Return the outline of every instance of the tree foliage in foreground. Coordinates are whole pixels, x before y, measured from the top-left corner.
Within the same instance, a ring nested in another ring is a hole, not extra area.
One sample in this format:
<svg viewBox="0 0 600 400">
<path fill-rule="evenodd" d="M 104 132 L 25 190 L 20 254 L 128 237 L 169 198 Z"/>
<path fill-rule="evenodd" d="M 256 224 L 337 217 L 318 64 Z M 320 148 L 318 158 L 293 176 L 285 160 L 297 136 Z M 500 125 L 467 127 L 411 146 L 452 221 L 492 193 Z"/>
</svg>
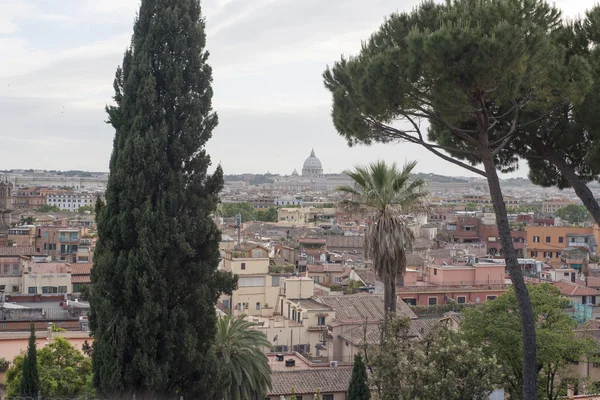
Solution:
<svg viewBox="0 0 600 400">
<path fill-rule="evenodd" d="M 98 239 L 92 272 L 90 327 L 94 337 L 93 350 L 94 381 L 100 395 L 114 399 L 131 399 L 134 392 L 139 400 L 183 396 L 190 399 L 209 398 L 217 377 L 210 351 L 216 331 L 215 305 L 221 293 L 233 291 L 235 280 L 231 275 L 218 272 L 220 234 L 212 219 L 219 200 L 218 195 L 223 185 L 223 173 L 219 166 L 211 175 L 208 171 L 212 161 L 204 148 L 219 120 L 212 108 L 212 70 L 207 61 L 205 26 L 199 0 L 178 0 L 166 1 L 142 0 L 133 31 L 133 37 L 114 79 L 115 105 L 107 107 L 109 123 L 116 129 L 105 206 L 97 202 Z"/>
<path fill-rule="evenodd" d="M 39 386 L 34 395 L 27 395 L 36 399 L 38 389 L 47 397 L 60 397 L 83 398 L 87 392 L 90 398 L 94 397 L 92 377 L 91 359 L 80 353 L 77 349 L 73 348 L 67 340 L 59 336 L 51 343 L 37 351 L 37 367 L 39 371 Z M 26 359 L 31 356 L 18 355 L 14 360 L 12 365 L 7 372 L 7 395 L 12 396 L 19 395 L 21 386 L 26 375 Z"/>
<path fill-rule="evenodd" d="M 332 117 L 336 130 L 352 144 L 402 142 L 420 145 L 439 157 L 487 178 L 507 268 L 519 300 L 524 347 L 523 388 L 526 400 L 536 400 L 536 339 L 532 308 L 514 247 L 497 169 L 510 169 L 519 155 L 503 153 L 523 123 L 524 110 L 550 111 L 546 100 L 549 94 L 565 102 L 581 100 L 580 89 L 588 84 L 587 66 L 581 63 L 564 64 L 565 49 L 556 45 L 549 34 L 562 24 L 560 11 L 542 0 L 457 0 L 441 3 L 426 1 L 410 12 L 391 15 L 363 46 L 358 56 L 343 58 L 325 71 L 324 81 L 333 98 Z"/>
<path fill-rule="evenodd" d="M 539 399 L 555 400 L 561 396 L 566 396 L 567 385 L 573 377 L 568 368 L 569 364 L 593 353 L 595 347 L 592 341 L 577 335 L 574 331 L 577 323 L 563 310 L 570 303 L 555 287 L 547 283 L 528 287 L 536 321 L 537 343 L 537 359 Z M 485 302 L 481 307 L 464 310 L 465 318 L 461 324 L 461 330 L 470 344 L 474 346 L 482 346 L 484 354 L 490 357 L 495 357 L 503 367 L 502 382 L 511 399 L 522 399 L 522 345 L 519 339 L 521 335 L 521 325 L 517 313 L 517 301 L 513 289 L 493 301 Z"/>
<path fill-rule="evenodd" d="M 228 315 L 219 319 L 217 323 L 217 333 L 214 348 L 217 359 L 215 367 L 219 372 L 221 381 L 219 391 L 215 399 L 232 400 L 263 400 L 271 386 L 271 373 L 268 360 L 262 348 L 270 348 L 271 344 L 264 333 L 253 328 L 255 324 L 246 320 L 245 314 L 235 317 Z"/>
<path fill-rule="evenodd" d="M 375 350 L 374 356 L 369 356 L 373 370 L 371 385 L 377 388 L 377 400 L 428 400 L 432 399 L 459 400 L 469 399 L 478 400 L 487 400 L 499 381 L 501 375 L 500 368 L 493 355 L 486 355 L 479 346 L 474 346 L 466 341 L 461 334 L 438 325 L 421 340 L 417 341 L 409 335 L 410 327 L 410 319 L 393 316 L 388 322 L 382 345 Z"/>
</svg>

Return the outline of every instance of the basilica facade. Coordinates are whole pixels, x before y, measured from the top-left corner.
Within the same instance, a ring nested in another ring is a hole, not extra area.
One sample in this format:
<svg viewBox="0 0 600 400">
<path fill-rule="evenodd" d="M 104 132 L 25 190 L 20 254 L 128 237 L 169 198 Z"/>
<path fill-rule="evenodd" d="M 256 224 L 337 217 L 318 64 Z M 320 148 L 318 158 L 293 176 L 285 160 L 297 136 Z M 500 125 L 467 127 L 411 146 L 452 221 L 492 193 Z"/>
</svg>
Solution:
<svg viewBox="0 0 600 400">
<path fill-rule="evenodd" d="M 289 175 L 278 177 L 274 180 L 273 187 L 276 190 L 291 192 L 316 191 L 334 190 L 338 187 L 342 185 L 350 184 L 351 180 L 346 174 L 324 174 L 322 164 L 319 158 L 317 158 L 313 149 L 308 157 L 304 162 L 301 175 L 295 170 Z"/>
</svg>

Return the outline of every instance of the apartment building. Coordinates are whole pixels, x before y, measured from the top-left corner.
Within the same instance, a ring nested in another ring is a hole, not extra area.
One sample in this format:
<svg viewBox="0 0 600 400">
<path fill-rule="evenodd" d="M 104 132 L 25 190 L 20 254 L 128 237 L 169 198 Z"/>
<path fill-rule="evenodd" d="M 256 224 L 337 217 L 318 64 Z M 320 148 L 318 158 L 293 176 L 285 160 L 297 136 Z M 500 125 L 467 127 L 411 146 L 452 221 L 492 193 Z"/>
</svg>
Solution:
<svg viewBox="0 0 600 400">
<path fill-rule="evenodd" d="M 0 255 L 0 290 L 7 294 L 18 294 L 22 293 L 22 279 L 23 267 L 25 260 L 25 258 L 21 256 L 12 256 Z"/>
<path fill-rule="evenodd" d="M 312 264 L 308 264 L 306 268 L 306 277 L 310 278 L 316 283 L 324 284 L 329 285 L 341 285 L 343 277 L 346 273 L 346 268 L 341 264 L 320 264 L 316 265 Z"/>
<path fill-rule="evenodd" d="M 36 226 L 32 225 L 23 225 L 15 227 L 9 229 L 8 234 L 8 243 L 13 246 L 34 247 L 36 242 Z"/>
<path fill-rule="evenodd" d="M 270 257 L 268 249 L 257 244 L 244 243 L 235 250 L 224 250 L 223 269 L 239 276 L 238 287 L 230 296 L 222 296 L 221 302 L 225 308 L 232 309 L 238 314 L 257 315 L 272 315 L 279 292 L 281 274 L 269 274 Z"/>
<path fill-rule="evenodd" d="M 53 261 L 63 261 L 75 264 L 78 260 L 79 247 L 81 236 L 87 233 L 86 228 L 82 227 L 48 226 L 37 226 L 36 246 L 36 250 L 41 253 L 49 255 Z M 86 255 L 81 256 L 85 258 Z"/>
<path fill-rule="evenodd" d="M 85 192 L 69 192 L 71 193 L 52 194 L 48 194 L 46 200 L 46 204 L 54 206 L 58 206 L 61 210 L 74 212 L 80 210 L 78 209 L 85 206 L 89 206 L 93 207 L 95 205 L 96 197 L 93 193 Z"/>
<path fill-rule="evenodd" d="M 546 262 L 552 265 L 561 264 L 564 252 L 573 248 L 579 248 L 592 255 L 597 254 L 597 245 L 600 232 L 598 226 L 590 227 L 566 227 L 544 226 L 526 226 L 525 229 L 527 240 L 527 248 L 528 256 L 535 259 Z"/>
<path fill-rule="evenodd" d="M 47 203 L 47 196 L 49 195 L 61 193 L 63 191 L 42 187 L 20 187 L 13 193 L 13 204 L 15 210 L 26 211 L 32 211 L 37 210 Z"/>
<path fill-rule="evenodd" d="M 22 283 L 23 293 L 32 294 L 61 294 L 72 293 L 73 289 L 70 265 L 66 263 L 35 263 L 29 260 L 24 267 L 22 278 Z"/>
</svg>

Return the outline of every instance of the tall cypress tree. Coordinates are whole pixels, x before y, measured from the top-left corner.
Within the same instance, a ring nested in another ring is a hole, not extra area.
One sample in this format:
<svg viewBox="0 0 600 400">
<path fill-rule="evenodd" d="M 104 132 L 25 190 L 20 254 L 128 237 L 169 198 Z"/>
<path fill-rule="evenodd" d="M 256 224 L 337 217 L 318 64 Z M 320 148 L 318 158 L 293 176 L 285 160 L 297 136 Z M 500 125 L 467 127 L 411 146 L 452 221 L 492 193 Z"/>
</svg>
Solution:
<svg viewBox="0 0 600 400">
<path fill-rule="evenodd" d="M 38 392 L 40 387 L 37 360 L 37 353 L 36 342 L 35 327 L 33 321 L 30 324 L 30 334 L 28 344 L 27 352 L 24 358 L 22 366 L 22 376 L 20 384 L 20 394 L 25 397 L 37 398 Z"/>
<path fill-rule="evenodd" d="M 370 391 L 368 383 L 368 378 L 365 364 L 360 354 L 356 354 L 354 360 L 353 369 L 347 395 L 348 400 L 369 400 L 371 396 L 370 395 Z"/>
<path fill-rule="evenodd" d="M 122 66 L 117 69 L 114 85 L 116 105 L 107 107 L 109 122 L 116 130 L 105 204 L 97 207 L 98 240 L 93 267 L 90 324 L 95 339 L 93 365 L 95 384 L 100 394 L 114 399 L 129 398 L 135 392 L 137 399 L 164 399 L 179 395 L 189 398 L 210 398 L 211 380 L 215 379 L 209 353 L 216 329 L 215 303 L 222 292 L 230 293 L 235 283 L 232 276 L 218 273 L 220 235 L 211 217 L 216 208 L 223 180 L 221 167 L 209 175 L 210 158 L 203 148 L 217 123 L 217 116 L 212 109 L 212 69 L 207 63 L 204 26 L 199 0 L 142 0 L 130 46 L 125 53 Z"/>
</svg>

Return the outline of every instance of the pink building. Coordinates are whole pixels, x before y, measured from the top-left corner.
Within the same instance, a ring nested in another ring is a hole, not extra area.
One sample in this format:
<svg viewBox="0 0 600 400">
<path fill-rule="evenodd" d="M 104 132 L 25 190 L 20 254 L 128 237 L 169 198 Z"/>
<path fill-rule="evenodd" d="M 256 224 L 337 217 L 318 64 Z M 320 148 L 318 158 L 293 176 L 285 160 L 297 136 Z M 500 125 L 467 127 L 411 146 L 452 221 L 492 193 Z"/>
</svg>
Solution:
<svg viewBox="0 0 600 400">
<path fill-rule="evenodd" d="M 474 265 L 459 264 L 455 265 L 436 265 L 425 267 L 420 271 L 413 269 L 407 269 L 404 280 L 404 286 L 398 287 L 397 290 L 399 299 L 410 305 L 433 305 L 446 304 L 450 300 L 460 303 L 478 303 L 494 299 L 507 291 L 510 283 L 506 278 L 505 265 L 496 263 L 478 263 Z"/>
</svg>

